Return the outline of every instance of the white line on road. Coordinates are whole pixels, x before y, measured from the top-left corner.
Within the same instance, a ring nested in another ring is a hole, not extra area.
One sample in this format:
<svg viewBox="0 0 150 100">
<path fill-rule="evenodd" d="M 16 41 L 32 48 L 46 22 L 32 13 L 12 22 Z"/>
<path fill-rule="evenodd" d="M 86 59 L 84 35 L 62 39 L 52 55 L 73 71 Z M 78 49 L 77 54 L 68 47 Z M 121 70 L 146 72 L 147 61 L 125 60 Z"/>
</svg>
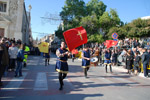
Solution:
<svg viewBox="0 0 150 100">
<path fill-rule="evenodd" d="M 27 72 L 23 72 L 23 76 L 24 77 L 14 78 L 6 85 L 6 87 L 0 89 L 2 90 L 15 91 L 20 90 L 18 89 L 22 89 L 24 88 L 19 88 L 27 74 Z"/>
<path fill-rule="evenodd" d="M 39 72 L 37 75 L 36 82 L 35 80 L 34 90 L 48 90 L 47 80 L 46 73 L 44 72 Z"/>
</svg>

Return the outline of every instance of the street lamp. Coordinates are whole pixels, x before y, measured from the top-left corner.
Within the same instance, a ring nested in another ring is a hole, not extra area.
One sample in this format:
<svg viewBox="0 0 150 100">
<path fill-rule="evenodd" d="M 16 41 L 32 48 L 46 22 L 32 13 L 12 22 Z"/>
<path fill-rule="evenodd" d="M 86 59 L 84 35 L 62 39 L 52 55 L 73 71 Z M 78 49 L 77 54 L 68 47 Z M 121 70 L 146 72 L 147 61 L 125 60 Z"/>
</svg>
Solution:
<svg viewBox="0 0 150 100">
<path fill-rule="evenodd" d="M 30 13 L 30 10 L 31 12 L 32 7 L 30 4 L 28 8 Z"/>
</svg>

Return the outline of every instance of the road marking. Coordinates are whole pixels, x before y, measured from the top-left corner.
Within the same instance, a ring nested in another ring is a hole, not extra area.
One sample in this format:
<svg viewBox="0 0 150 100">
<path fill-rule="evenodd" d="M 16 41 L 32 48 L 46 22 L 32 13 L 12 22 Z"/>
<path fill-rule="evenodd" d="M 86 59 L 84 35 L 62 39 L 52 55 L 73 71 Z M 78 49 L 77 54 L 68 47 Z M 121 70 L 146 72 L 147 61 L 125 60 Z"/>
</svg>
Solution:
<svg viewBox="0 0 150 100">
<path fill-rule="evenodd" d="M 3 88 L 0 89 L 2 90 L 15 91 L 19 90 L 20 89 L 26 89 L 24 88 L 19 88 L 27 74 L 27 72 L 23 72 L 22 75 L 23 73 L 23 77 L 20 77 L 14 78 Z"/>
<path fill-rule="evenodd" d="M 48 90 L 47 80 L 46 73 L 44 72 L 39 72 L 37 75 L 36 82 L 35 80 L 34 90 Z"/>
</svg>

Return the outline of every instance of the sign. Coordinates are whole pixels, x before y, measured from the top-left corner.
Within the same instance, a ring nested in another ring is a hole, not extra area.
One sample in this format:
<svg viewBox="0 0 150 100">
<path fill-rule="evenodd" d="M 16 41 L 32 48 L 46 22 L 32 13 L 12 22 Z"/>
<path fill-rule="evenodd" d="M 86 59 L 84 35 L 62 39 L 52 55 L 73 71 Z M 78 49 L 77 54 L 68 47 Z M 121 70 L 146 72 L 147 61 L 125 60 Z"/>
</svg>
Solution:
<svg viewBox="0 0 150 100">
<path fill-rule="evenodd" d="M 117 39 L 118 38 L 118 34 L 117 33 L 113 33 L 112 36 L 113 39 Z"/>
</svg>

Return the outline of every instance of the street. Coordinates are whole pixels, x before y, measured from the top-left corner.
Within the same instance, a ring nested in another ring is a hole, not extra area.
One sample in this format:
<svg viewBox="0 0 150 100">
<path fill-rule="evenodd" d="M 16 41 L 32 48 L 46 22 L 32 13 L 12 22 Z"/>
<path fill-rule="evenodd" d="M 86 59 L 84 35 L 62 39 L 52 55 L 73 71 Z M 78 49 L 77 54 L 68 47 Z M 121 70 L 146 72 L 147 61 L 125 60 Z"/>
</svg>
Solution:
<svg viewBox="0 0 150 100">
<path fill-rule="evenodd" d="M 113 72 L 112 75 L 109 71 L 109 66 L 108 69 L 108 73 L 105 73 L 105 69 L 103 66 L 91 67 L 88 72 L 88 78 L 85 78 L 81 66 L 81 61 L 76 59 L 73 63 L 71 59 L 68 60 L 69 68 L 69 72 L 67 77 L 64 81 L 64 89 L 61 91 L 59 91 L 59 87 L 58 74 L 55 70 L 56 57 L 55 54 L 51 54 L 50 64 L 51 65 L 45 66 L 44 58 L 40 56 L 29 56 L 28 63 L 26 68 L 23 68 L 23 77 L 14 77 L 14 72 L 9 72 L 6 78 L 4 76 L 2 80 L 5 86 L 0 89 L 0 100 L 150 100 L 150 79 L 126 74 L 126 70 L 121 70 L 117 67 L 113 67 Z"/>
</svg>

